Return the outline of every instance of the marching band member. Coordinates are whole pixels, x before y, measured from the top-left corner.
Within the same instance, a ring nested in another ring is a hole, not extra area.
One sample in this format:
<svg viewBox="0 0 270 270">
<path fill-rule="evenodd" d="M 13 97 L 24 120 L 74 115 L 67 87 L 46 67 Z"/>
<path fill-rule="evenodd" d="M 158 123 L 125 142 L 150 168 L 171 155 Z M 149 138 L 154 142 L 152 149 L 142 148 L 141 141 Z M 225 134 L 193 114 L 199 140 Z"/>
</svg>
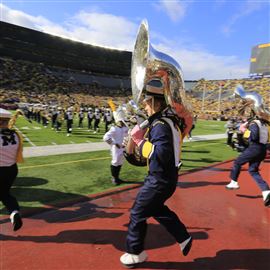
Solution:
<svg viewBox="0 0 270 270">
<path fill-rule="evenodd" d="M 17 162 L 23 162 L 22 151 L 22 139 L 20 135 L 15 131 L 8 128 L 9 122 L 12 117 L 11 113 L 8 111 L 0 108 L 0 198 L 2 202 L 7 209 L 10 215 L 10 219 L 13 226 L 13 230 L 16 231 L 21 228 L 23 223 L 19 212 L 20 208 L 18 202 L 16 198 L 10 194 L 10 190 L 17 176 L 18 172 Z"/>
<path fill-rule="evenodd" d="M 234 118 L 230 118 L 227 122 L 225 126 L 227 135 L 227 144 L 228 146 L 232 146 L 232 141 L 234 133 L 236 129 L 236 123 Z"/>
<path fill-rule="evenodd" d="M 92 130 L 92 122 L 94 115 L 93 114 L 93 110 L 90 106 L 90 108 L 88 108 L 87 116 L 88 122 L 88 130 L 89 132 L 91 128 Z"/>
<path fill-rule="evenodd" d="M 270 190 L 269 186 L 266 181 L 264 181 L 259 172 L 259 167 L 262 161 L 265 159 L 267 150 L 267 143 L 269 139 L 270 134 L 267 126 L 269 123 L 262 119 L 258 118 L 253 120 L 248 124 L 247 123 L 243 124 L 244 128 L 250 131 L 248 147 L 244 150 L 234 162 L 234 164 L 230 174 L 231 182 L 225 187 L 230 190 L 239 189 L 238 178 L 241 172 L 241 168 L 244 164 L 249 163 L 249 167 L 248 171 L 257 184 L 260 189 L 261 189 L 264 203 L 266 207 L 270 206 Z"/>
<path fill-rule="evenodd" d="M 50 118 L 48 114 L 47 105 L 43 105 L 41 109 L 40 114 L 42 122 L 42 125 L 46 128 L 47 128 Z"/>
<path fill-rule="evenodd" d="M 62 108 L 63 107 L 58 107 L 57 110 L 56 125 L 56 131 L 59 132 L 61 131 L 62 124 L 64 117 L 64 112 Z"/>
<path fill-rule="evenodd" d="M 101 112 L 99 108 L 97 106 L 95 109 L 94 115 L 95 119 L 94 124 L 94 133 L 100 132 L 99 131 L 99 125 L 101 117 Z"/>
<path fill-rule="evenodd" d="M 132 207 L 130 214 L 130 219 L 126 241 L 126 253 L 120 257 L 121 263 L 126 267 L 132 267 L 147 260 L 147 255 L 144 249 L 144 244 L 147 228 L 147 219 L 152 217 L 165 227 L 178 243 L 183 254 L 185 256 L 189 253 L 192 243 L 192 239 L 185 226 L 180 220 L 176 214 L 165 205 L 165 202 L 172 196 L 176 189 L 178 178 L 178 169 L 180 153 L 180 131 L 178 127 L 179 122 L 175 118 L 168 115 L 163 116 L 162 112 L 167 108 L 167 105 L 162 91 L 156 92 L 154 88 L 149 83 L 146 87 L 146 96 L 144 100 L 145 109 L 148 115 L 149 127 L 147 131 L 143 130 L 137 125 L 131 130 L 131 136 L 133 141 L 140 149 L 141 155 L 148 159 L 148 173 Z"/>
<path fill-rule="evenodd" d="M 108 143 L 111 147 L 111 154 L 112 156 L 111 165 L 112 183 L 115 185 L 119 185 L 122 181 L 119 177 L 120 171 L 124 161 L 124 146 L 122 145 L 124 138 L 125 137 L 126 137 L 128 133 L 128 129 L 125 124 L 123 111 L 120 109 L 116 110 L 118 111 L 112 112 L 114 113 L 115 125 L 112 126 L 109 131 L 104 134 L 103 140 Z"/>
<path fill-rule="evenodd" d="M 106 133 L 108 130 L 109 125 L 112 123 L 112 113 L 110 109 L 108 108 L 107 108 L 104 113 L 105 130 Z"/>
<path fill-rule="evenodd" d="M 56 106 L 52 106 L 51 111 L 51 129 L 56 129 L 57 121 L 58 112 Z"/>
<path fill-rule="evenodd" d="M 78 126 L 79 128 L 83 128 L 83 124 L 84 114 L 83 108 L 81 108 L 78 116 L 79 118 L 79 122 Z"/>
<path fill-rule="evenodd" d="M 67 136 L 70 136 L 72 132 L 73 118 L 73 112 L 71 107 L 69 108 L 68 108 L 65 116 L 66 120 L 67 132 Z"/>
</svg>

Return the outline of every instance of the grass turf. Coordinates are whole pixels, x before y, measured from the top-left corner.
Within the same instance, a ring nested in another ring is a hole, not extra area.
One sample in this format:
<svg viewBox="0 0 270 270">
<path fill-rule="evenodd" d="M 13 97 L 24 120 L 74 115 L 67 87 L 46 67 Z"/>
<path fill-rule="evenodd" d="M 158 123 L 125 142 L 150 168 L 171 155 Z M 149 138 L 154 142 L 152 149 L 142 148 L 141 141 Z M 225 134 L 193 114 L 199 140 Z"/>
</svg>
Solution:
<svg viewBox="0 0 270 270">
<path fill-rule="evenodd" d="M 19 165 L 19 173 L 11 192 L 16 196 L 23 210 L 31 209 L 46 206 L 57 207 L 57 203 L 69 200 L 78 199 L 84 199 L 87 195 L 117 188 L 111 185 L 110 176 L 110 165 L 111 159 L 109 151 L 100 151 L 96 152 L 61 155 L 43 157 L 27 158 L 25 163 Z M 233 158 L 238 155 L 231 148 L 227 147 L 223 140 L 214 140 L 210 141 L 192 142 L 183 145 L 183 149 L 182 156 L 183 164 L 181 172 L 188 170 L 205 166 Z M 125 161 L 120 174 L 121 178 L 130 183 L 138 182 L 142 182 L 147 172 L 147 167 L 136 167 L 129 164 Z M 1 213 L 6 213 L 1 204 L 0 205 Z"/>
<path fill-rule="evenodd" d="M 66 126 L 64 121 L 62 129 L 58 134 L 56 131 L 52 130 L 50 124 L 49 124 L 47 128 L 44 127 L 40 124 L 34 121 L 30 123 L 24 118 L 21 116 L 17 118 L 16 126 L 23 134 L 25 138 L 24 141 L 24 146 L 41 146 L 48 145 L 71 144 L 93 142 L 100 142 L 105 132 L 105 127 L 103 122 L 100 123 L 100 132 L 95 134 L 94 135 L 93 130 L 88 131 L 87 126 L 87 122 L 84 118 L 84 128 L 78 129 L 78 120 L 75 116 L 72 134 L 69 138 L 66 135 Z M 225 133 L 224 122 L 209 120 L 198 120 L 196 124 L 195 128 L 192 132 L 192 135 L 199 135 L 218 134 Z"/>
</svg>

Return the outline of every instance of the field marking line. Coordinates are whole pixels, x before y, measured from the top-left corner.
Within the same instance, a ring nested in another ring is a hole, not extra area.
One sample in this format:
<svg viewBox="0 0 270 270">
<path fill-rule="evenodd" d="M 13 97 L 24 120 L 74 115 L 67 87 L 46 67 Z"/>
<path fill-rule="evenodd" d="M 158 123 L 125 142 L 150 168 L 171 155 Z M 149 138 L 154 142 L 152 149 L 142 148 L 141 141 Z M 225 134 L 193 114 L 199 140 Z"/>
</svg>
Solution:
<svg viewBox="0 0 270 270">
<path fill-rule="evenodd" d="M 200 145 L 192 146 L 188 146 L 191 148 L 195 148 L 205 146 L 217 144 L 223 144 L 223 142 L 217 142 L 215 143 L 211 143 Z"/>
<path fill-rule="evenodd" d="M 39 165 L 25 166 L 19 167 L 19 169 L 25 169 L 32 168 L 43 167 L 59 165 L 73 163 L 81 162 L 90 161 L 102 160 L 111 158 L 111 155 L 110 157 L 96 158 L 91 159 L 87 159 L 77 160 L 69 161 L 54 163 L 43 164 Z"/>
<path fill-rule="evenodd" d="M 15 128 L 20 134 L 21 132 L 21 134 L 25 140 L 31 144 L 32 146 L 36 147 L 36 145 L 22 132 L 19 128 L 15 126 Z"/>
</svg>

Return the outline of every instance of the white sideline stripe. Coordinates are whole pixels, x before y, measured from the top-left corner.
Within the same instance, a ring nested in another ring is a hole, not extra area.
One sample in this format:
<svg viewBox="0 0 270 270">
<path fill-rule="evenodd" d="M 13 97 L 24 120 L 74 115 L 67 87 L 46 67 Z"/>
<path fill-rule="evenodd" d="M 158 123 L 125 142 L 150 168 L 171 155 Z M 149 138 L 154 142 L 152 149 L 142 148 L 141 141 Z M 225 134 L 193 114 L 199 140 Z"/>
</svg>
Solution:
<svg viewBox="0 0 270 270">
<path fill-rule="evenodd" d="M 26 159 L 28 157 L 45 156 L 64 154 L 77 153 L 97 151 L 106 150 L 110 150 L 110 146 L 107 143 L 103 142 L 92 142 L 90 143 L 65 144 L 53 145 L 42 146 L 30 147 L 24 147 L 23 154 Z M 224 138 L 226 138 L 226 134 L 217 134 L 215 135 L 208 135 L 194 136 L 192 141 L 184 140 L 184 144 L 189 144 L 193 142 L 200 141 L 214 140 Z M 195 145 L 191 146 L 194 147 Z"/>
<path fill-rule="evenodd" d="M 54 145 L 41 146 L 33 147 L 24 147 L 23 151 L 23 155 L 25 158 L 28 157 L 45 156 L 62 154 L 79 153 L 86 152 L 99 151 L 106 150 L 110 150 L 110 146 L 107 143 L 103 142 L 98 142 L 96 143 L 90 143 L 70 144 L 66 144 L 54 146 Z"/>
<path fill-rule="evenodd" d="M 23 132 L 15 126 L 15 129 L 23 136 L 25 140 L 29 142 L 32 146 L 36 147 L 36 146 Z"/>
<path fill-rule="evenodd" d="M 109 155 L 108 157 L 104 157 L 88 159 L 76 160 L 65 161 L 56 163 L 50 163 L 37 165 L 25 166 L 20 166 L 20 169 L 25 169 L 41 167 L 54 166 L 60 165 L 73 163 L 77 163 L 89 161 L 93 161 L 109 159 L 111 158 Z"/>
</svg>

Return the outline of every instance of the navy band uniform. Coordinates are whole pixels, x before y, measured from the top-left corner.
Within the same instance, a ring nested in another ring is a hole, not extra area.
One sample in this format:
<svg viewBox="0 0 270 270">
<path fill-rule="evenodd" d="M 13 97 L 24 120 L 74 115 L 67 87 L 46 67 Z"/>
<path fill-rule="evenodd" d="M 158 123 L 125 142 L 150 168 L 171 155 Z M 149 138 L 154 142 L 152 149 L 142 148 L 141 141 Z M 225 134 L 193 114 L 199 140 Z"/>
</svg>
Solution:
<svg viewBox="0 0 270 270">
<path fill-rule="evenodd" d="M 265 159 L 267 151 L 267 143 L 269 135 L 269 130 L 268 132 L 267 124 L 262 120 L 255 120 L 250 123 L 249 128 L 250 132 L 249 139 L 249 143 L 248 147 L 243 151 L 235 161 L 232 169 L 230 175 L 231 179 L 231 183 L 227 185 L 227 189 L 235 189 L 240 188 L 237 181 L 241 171 L 242 166 L 247 163 L 249 163 L 249 167 L 248 171 L 262 192 L 263 197 L 265 206 L 270 206 L 270 189 L 268 184 L 262 177 L 259 171 L 259 167 L 262 161 Z"/>
<path fill-rule="evenodd" d="M 152 122 L 149 131 L 149 141 L 145 142 L 141 149 L 144 154 L 148 152 L 149 164 L 149 170 L 148 174 L 131 210 L 130 221 L 128 232 L 126 245 L 127 252 L 133 254 L 140 254 L 144 249 L 144 240 L 146 233 L 147 224 L 146 222 L 147 218 L 152 217 L 165 227 L 167 230 L 175 239 L 179 244 L 190 237 L 184 225 L 173 211 L 168 208 L 164 203 L 168 199 L 172 196 L 176 188 L 178 179 L 178 169 L 175 165 L 174 151 L 173 146 L 171 143 L 173 141 L 171 128 L 165 121 L 161 119 L 160 114 L 156 114 L 149 120 Z M 150 146 L 149 143 L 153 144 L 150 150 L 145 149 Z"/>
</svg>

